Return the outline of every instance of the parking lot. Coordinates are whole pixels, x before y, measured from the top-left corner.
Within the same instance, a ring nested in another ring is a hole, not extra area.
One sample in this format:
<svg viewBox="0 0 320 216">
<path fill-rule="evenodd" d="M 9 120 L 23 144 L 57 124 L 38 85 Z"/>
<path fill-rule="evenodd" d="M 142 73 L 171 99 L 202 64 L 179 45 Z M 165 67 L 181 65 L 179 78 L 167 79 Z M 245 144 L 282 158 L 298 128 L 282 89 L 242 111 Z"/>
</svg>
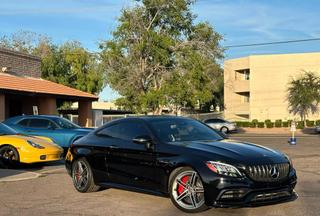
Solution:
<svg viewBox="0 0 320 216">
<path fill-rule="evenodd" d="M 73 187 L 71 179 L 67 174 L 62 163 L 60 163 L 23 167 L 22 170 L 31 171 L 40 174 L 40 177 L 28 180 L 8 182 L 0 182 L 0 215 L 107 215 L 167 215 L 185 215 L 173 206 L 168 198 L 160 197 L 133 192 L 113 189 L 107 189 L 95 193 L 83 194 L 76 192 Z M 277 205 L 249 208 L 225 209 L 212 209 L 198 215 L 291 215 L 319 215 L 320 209 L 320 135 L 309 135 L 298 137 L 298 144 L 295 146 L 291 146 L 287 143 L 288 137 L 283 135 L 241 135 L 233 134 L 231 138 L 257 143 L 269 147 L 281 150 L 291 157 L 298 174 L 298 183 L 296 189 L 299 197 L 296 201 Z"/>
</svg>

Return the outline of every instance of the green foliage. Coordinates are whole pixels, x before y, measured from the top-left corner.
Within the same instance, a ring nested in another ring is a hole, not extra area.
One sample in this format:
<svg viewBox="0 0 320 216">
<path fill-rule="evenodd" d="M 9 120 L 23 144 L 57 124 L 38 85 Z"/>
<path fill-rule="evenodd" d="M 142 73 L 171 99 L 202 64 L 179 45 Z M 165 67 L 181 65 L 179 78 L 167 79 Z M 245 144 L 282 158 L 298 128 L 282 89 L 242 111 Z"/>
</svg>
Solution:
<svg viewBox="0 0 320 216">
<path fill-rule="evenodd" d="M 306 125 L 307 127 L 311 127 L 315 126 L 315 121 L 306 120 Z"/>
<path fill-rule="evenodd" d="M 265 124 L 271 123 L 271 120 L 270 119 L 266 119 L 265 122 Z"/>
<path fill-rule="evenodd" d="M 311 114 L 315 114 L 319 111 L 320 93 L 320 77 L 312 72 L 306 72 L 297 79 L 294 79 L 289 83 L 287 99 L 289 103 L 289 112 L 295 115 L 299 115 L 302 121 L 305 121 L 307 116 L 311 113 Z"/>
<path fill-rule="evenodd" d="M 282 120 L 280 119 L 278 120 L 276 120 L 275 123 L 275 127 L 279 128 L 282 127 Z"/>
<path fill-rule="evenodd" d="M 193 108 L 210 109 L 211 105 L 223 104 L 222 98 L 223 74 L 221 67 L 217 62 L 223 57 L 223 50 L 219 44 L 222 37 L 207 23 L 195 22 L 195 17 L 191 11 L 193 0 L 142 0 L 135 6 L 123 10 L 118 21 L 119 25 L 114 32 L 111 40 L 105 41 L 100 44 L 102 58 L 106 71 L 107 84 L 123 96 L 122 103 L 136 112 L 153 112 L 159 114 L 165 106 L 172 110 L 177 111 L 185 107 Z"/>
<path fill-rule="evenodd" d="M 316 120 L 315 125 L 320 125 L 320 120 Z"/>
<path fill-rule="evenodd" d="M 282 127 L 289 127 L 289 122 L 287 121 L 283 121 L 282 123 Z"/>
<path fill-rule="evenodd" d="M 102 89 L 105 83 L 104 79 L 103 66 L 100 62 L 99 56 L 93 55 L 83 48 L 79 42 L 75 41 L 68 41 L 61 45 L 55 45 L 50 38 L 32 32 L 24 31 L 20 31 L 9 36 L 4 36 L 0 38 L 0 46 L 17 51 L 38 56 L 42 58 L 41 65 L 41 74 L 42 78 L 90 93 L 99 93 Z"/>
<path fill-rule="evenodd" d="M 251 122 L 250 127 L 252 128 L 256 128 L 258 123 L 258 120 L 257 119 L 253 119 Z"/>
<path fill-rule="evenodd" d="M 304 129 L 305 125 L 304 121 L 297 121 L 299 122 L 295 122 L 297 123 L 296 126 L 297 129 Z"/>
<path fill-rule="evenodd" d="M 270 121 L 265 121 L 266 127 L 269 128 L 273 128 L 274 127 L 274 123 Z"/>
<path fill-rule="evenodd" d="M 265 124 L 264 122 L 258 122 L 257 124 L 258 128 L 264 128 Z"/>
</svg>

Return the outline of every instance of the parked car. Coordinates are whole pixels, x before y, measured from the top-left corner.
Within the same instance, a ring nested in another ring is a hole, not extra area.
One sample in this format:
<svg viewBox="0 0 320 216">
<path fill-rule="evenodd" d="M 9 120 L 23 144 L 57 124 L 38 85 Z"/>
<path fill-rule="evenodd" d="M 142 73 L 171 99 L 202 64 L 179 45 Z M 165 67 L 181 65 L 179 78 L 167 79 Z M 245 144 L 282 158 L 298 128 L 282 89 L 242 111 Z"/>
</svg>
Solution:
<svg viewBox="0 0 320 216">
<path fill-rule="evenodd" d="M 66 169 L 72 178 L 74 186 L 79 192 L 90 192 L 97 191 L 101 187 L 113 187 L 150 193 L 160 195 L 169 196 L 176 207 L 186 212 L 199 212 L 205 210 L 209 207 L 226 207 L 269 204 L 292 200 L 296 198 L 294 190 L 297 181 L 296 172 L 288 156 L 278 151 L 257 145 L 249 143 L 225 139 L 214 130 L 205 124 L 195 120 L 181 117 L 145 117 L 126 118 L 110 122 L 72 144 L 68 151 L 66 158 Z"/>
<path fill-rule="evenodd" d="M 48 138 L 44 137 L 39 137 L 25 136 L 20 134 L 16 131 L 8 126 L 4 124 L 0 123 L 0 156 L 2 165 L 13 166 L 19 163 L 29 163 L 44 162 L 60 160 L 63 152 L 63 149 L 54 143 Z"/>
<path fill-rule="evenodd" d="M 315 132 L 320 133 L 320 125 L 317 125 L 315 128 Z"/>
<path fill-rule="evenodd" d="M 69 147 L 71 143 L 87 134 L 94 130 L 89 128 L 82 128 L 79 126 L 64 118 L 58 116 L 50 115 L 25 115 L 23 116 L 19 116 L 10 118 L 3 122 L 5 124 L 13 128 L 17 131 L 22 134 L 42 136 L 48 137 L 52 139 L 56 143 L 65 149 Z"/>
<path fill-rule="evenodd" d="M 214 129 L 218 130 L 224 133 L 226 133 L 233 132 L 237 130 L 236 124 L 225 120 L 223 119 L 215 118 L 217 119 L 208 119 L 203 122 L 205 123 Z"/>
</svg>

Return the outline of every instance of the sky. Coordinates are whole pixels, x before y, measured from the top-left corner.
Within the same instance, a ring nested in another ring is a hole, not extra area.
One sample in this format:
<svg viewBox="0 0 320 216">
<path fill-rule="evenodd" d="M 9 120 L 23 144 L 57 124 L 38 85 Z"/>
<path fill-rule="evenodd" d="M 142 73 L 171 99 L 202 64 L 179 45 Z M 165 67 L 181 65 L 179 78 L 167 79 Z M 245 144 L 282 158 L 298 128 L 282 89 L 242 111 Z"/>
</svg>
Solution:
<svg viewBox="0 0 320 216">
<path fill-rule="evenodd" d="M 192 6 L 192 10 L 197 16 L 196 22 L 203 21 L 209 22 L 224 38 L 221 44 L 225 46 L 258 43 L 315 38 L 320 38 L 320 27 L 319 23 L 320 17 L 320 1 L 315 0 L 302 1 L 298 0 L 199 0 Z M 57 43 L 62 43 L 68 40 L 78 40 L 90 51 L 98 51 L 99 41 L 111 39 L 111 32 L 117 27 L 117 19 L 120 15 L 122 9 L 133 5 L 133 1 L 129 0 L 0 0 L 0 36 L 9 35 L 20 30 L 26 30 L 50 36 Z M 288 44 L 235 48 L 226 49 L 226 59 L 235 58 L 250 55 L 307 52 L 320 52 L 320 40 L 311 42 L 293 43 Z M 107 87 L 100 94 L 101 100 L 112 100 L 120 96 Z"/>
</svg>

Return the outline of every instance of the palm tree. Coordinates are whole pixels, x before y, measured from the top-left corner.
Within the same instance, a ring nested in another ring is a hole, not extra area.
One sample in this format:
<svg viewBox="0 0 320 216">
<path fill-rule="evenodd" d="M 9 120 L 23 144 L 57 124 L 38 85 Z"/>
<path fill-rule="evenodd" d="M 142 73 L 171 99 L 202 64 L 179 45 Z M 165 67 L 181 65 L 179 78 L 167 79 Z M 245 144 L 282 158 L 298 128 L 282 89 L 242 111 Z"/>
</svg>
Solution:
<svg viewBox="0 0 320 216">
<path fill-rule="evenodd" d="M 309 114 L 314 114 L 319 112 L 320 92 L 320 77 L 315 74 L 316 73 L 310 72 L 305 72 L 302 76 L 297 79 L 294 79 L 289 83 L 287 100 L 289 104 L 289 112 L 295 115 L 299 115 L 302 122 L 303 120 L 306 126 L 306 119 Z"/>
</svg>

